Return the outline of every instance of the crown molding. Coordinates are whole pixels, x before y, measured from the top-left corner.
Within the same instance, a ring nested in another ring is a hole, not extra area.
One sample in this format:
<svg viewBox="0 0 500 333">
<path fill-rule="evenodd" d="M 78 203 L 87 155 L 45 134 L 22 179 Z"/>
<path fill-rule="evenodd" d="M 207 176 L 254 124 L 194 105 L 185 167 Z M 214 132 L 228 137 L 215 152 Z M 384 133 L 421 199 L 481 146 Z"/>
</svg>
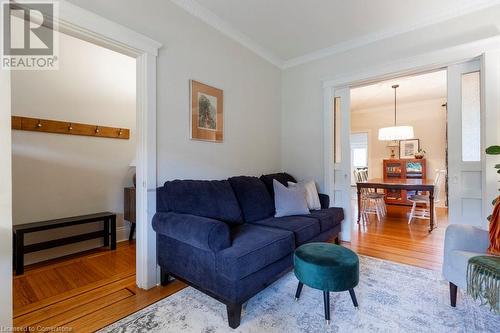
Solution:
<svg viewBox="0 0 500 333">
<path fill-rule="evenodd" d="M 281 69 L 283 68 L 283 60 L 278 57 L 270 51 L 263 47 L 246 35 L 242 33 L 211 11 L 204 7 L 194 0 L 169 0 L 172 2 L 194 16 L 201 20 L 245 47 L 277 67 Z"/>
<path fill-rule="evenodd" d="M 430 16 L 415 24 L 411 25 L 402 25 L 389 29 L 364 35 L 360 37 L 335 44 L 329 47 L 308 53 L 301 56 L 286 60 L 282 59 L 246 35 L 239 31 L 226 21 L 222 19 L 213 12 L 201 5 L 195 0 L 169 0 L 186 11 L 245 47 L 274 65 L 283 70 L 350 50 L 357 48 L 379 41 L 417 30 L 445 21 L 496 5 L 500 5 L 500 0 L 465 0 L 459 1 L 451 8 L 434 16 Z"/>
<path fill-rule="evenodd" d="M 444 12 L 432 17 L 428 17 L 420 22 L 412 25 L 403 25 L 390 29 L 365 35 L 361 37 L 338 43 L 332 46 L 309 53 L 304 55 L 284 61 L 282 69 L 286 69 L 343 52 L 386 39 L 402 34 L 411 32 L 417 30 L 442 22 L 468 14 L 477 11 L 496 5 L 500 5 L 500 0 L 467 0 L 457 4 L 452 8 Z"/>
</svg>

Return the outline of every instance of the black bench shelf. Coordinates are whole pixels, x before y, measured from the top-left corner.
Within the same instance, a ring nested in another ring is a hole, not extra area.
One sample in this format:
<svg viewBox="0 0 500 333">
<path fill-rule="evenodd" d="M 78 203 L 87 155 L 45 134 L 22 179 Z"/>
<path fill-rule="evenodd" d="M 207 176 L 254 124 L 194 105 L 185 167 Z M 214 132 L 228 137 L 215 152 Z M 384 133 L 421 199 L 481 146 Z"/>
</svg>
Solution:
<svg viewBox="0 0 500 333">
<path fill-rule="evenodd" d="M 116 214 L 108 212 L 103 212 L 99 213 L 65 218 L 24 224 L 13 225 L 14 266 L 17 275 L 24 274 L 24 254 L 43 250 L 88 240 L 102 237 L 104 241 L 104 246 L 110 246 L 111 251 L 116 249 Z M 24 243 L 24 234 L 77 225 L 90 223 L 104 221 L 104 226 L 102 231 L 91 232 L 63 238 L 26 245 Z"/>
</svg>

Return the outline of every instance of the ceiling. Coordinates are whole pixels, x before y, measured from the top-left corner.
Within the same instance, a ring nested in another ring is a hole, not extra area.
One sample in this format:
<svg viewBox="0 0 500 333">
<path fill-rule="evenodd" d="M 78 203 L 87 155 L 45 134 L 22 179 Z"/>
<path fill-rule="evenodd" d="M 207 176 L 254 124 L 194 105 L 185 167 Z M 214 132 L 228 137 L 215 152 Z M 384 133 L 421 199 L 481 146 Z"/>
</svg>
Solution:
<svg viewBox="0 0 500 333">
<path fill-rule="evenodd" d="M 411 76 L 384 81 L 374 84 L 357 88 L 351 89 L 351 111 L 354 112 L 369 108 L 374 108 L 387 105 L 393 105 L 394 101 L 394 90 L 391 85 L 398 84 L 397 93 L 397 104 L 406 103 L 424 100 L 442 98 L 446 98 L 447 94 L 447 73 L 445 69 L 441 71 L 435 72 L 415 76 Z"/>
<path fill-rule="evenodd" d="M 320 54 L 333 53 L 420 28 L 490 6 L 500 4 L 499 0 L 376 0 L 208 0 L 170 0 L 274 63 L 286 67 L 309 60 Z"/>
</svg>

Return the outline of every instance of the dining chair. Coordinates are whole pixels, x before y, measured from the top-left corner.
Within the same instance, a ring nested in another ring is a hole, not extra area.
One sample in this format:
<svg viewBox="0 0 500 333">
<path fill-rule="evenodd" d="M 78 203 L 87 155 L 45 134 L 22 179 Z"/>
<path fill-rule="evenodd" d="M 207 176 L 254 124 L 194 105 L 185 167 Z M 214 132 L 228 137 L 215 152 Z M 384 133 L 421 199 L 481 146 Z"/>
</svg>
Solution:
<svg viewBox="0 0 500 333">
<path fill-rule="evenodd" d="M 424 195 L 418 194 L 413 195 L 409 196 L 408 201 L 412 203 L 412 208 L 409 216 L 408 223 L 409 224 L 412 222 L 413 218 L 424 219 L 430 219 L 430 202 L 428 194 Z M 446 176 L 446 170 L 441 170 L 437 169 L 436 171 L 434 182 L 435 189 L 434 194 L 434 210 L 432 213 L 434 217 L 435 224 L 437 225 L 436 204 L 440 202 L 440 194 L 442 190 Z M 419 207 L 419 205 L 422 206 L 424 207 Z"/>
<path fill-rule="evenodd" d="M 379 222 L 381 217 L 387 215 L 387 210 L 385 204 L 385 195 L 381 193 L 376 192 L 366 188 L 361 188 L 361 215 L 365 223 L 368 219 L 368 214 L 372 214 L 377 216 L 377 219 Z M 354 169 L 354 175 L 357 182 L 366 182 L 368 179 L 368 170 L 364 169 Z"/>
</svg>

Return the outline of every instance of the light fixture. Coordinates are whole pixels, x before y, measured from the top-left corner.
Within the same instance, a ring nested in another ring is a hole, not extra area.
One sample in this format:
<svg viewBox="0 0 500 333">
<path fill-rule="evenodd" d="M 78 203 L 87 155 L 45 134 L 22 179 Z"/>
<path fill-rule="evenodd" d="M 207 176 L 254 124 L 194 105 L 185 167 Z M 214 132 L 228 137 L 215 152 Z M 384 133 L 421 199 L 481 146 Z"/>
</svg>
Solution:
<svg viewBox="0 0 500 333">
<path fill-rule="evenodd" d="M 400 85 L 393 85 L 392 87 L 394 90 L 394 126 L 381 128 L 379 130 L 378 139 L 382 141 L 388 141 L 401 140 L 412 139 L 414 136 L 413 126 L 397 126 L 397 122 L 396 95 L 396 90 Z"/>
</svg>

